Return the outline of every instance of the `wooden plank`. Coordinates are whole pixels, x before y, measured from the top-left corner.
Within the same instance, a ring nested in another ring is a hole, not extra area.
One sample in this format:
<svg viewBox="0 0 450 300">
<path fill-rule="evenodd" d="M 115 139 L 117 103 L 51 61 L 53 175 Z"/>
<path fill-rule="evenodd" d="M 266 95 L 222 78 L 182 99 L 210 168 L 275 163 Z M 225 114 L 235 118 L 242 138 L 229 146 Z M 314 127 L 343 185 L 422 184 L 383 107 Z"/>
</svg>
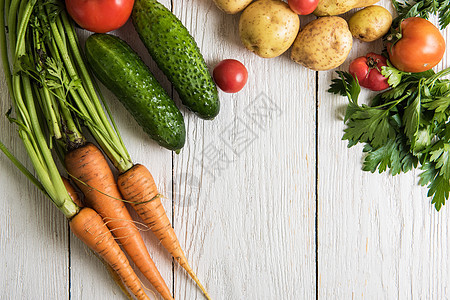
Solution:
<svg viewBox="0 0 450 300">
<path fill-rule="evenodd" d="M 68 246 L 66 221 L 62 213 L 33 185 L 26 178 L 9 160 L 6 156 L 0 153 L 0 168 L 1 172 L 0 189 L 2 193 L 0 204 L 0 267 L 2 271 L 0 275 L 0 299 L 68 299 Z M 11 152 L 31 170 L 32 166 L 28 158 L 24 147 L 17 133 L 18 126 L 10 123 L 4 114 L 12 107 L 3 71 L 0 73 L 0 129 L 0 140 L 9 148 Z"/>
<path fill-rule="evenodd" d="M 362 145 L 347 149 L 347 142 L 341 140 L 344 128 L 343 119 L 347 100 L 339 96 L 332 96 L 326 91 L 334 75 L 330 72 L 319 72 L 319 126 L 318 157 L 319 163 L 318 226 L 319 246 L 318 251 L 319 297 L 325 299 L 371 298 L 394 299 L 429 298 L 448 298 L 449 240 L 447 225 L 448 221 L 448 207 L 443 207 L 441 212 L 437 214 L 426 195 L 427 190 L 417 185 L 419 171 L 393 176 L 386 174 L 372 174 L 361 170 L 362 162 Z M 381 42 L 361 43 L 356 40 L 348 61 L 339 70 L 347 70 L 350 60 L 371 51 L 380 52 L 382 48 Z M 359 99 L 367 99 L 371 94 L 364 90 Z M 390 1 L 380 1 L 382 6 L 390 8 Z M 448 57 L 438 68 L 448 66 Z"/>
<path fill-rule="evenodd" d="M 315 217 L 315 73 L 298 66 L 289 59 L 288 53 L 273 59 L 262 59 L 246 50 L 240 43 L 238 31 L 239 15 L 227 15 L 217 9 L 212 1 L 184 1 L 174 2 L 174 11 L 195 38 L 211 70 L 221 59 L 234 58 L 242 61 L 249 71 L 249 82 L 243 90 L 236 94 L 226 94 L 220 91 L 221 111 L 214 121 L 204 121 L 186 111 L 187 133 L 187 143 L 181 154 L 175 157 L 174 227 L 189 260 L 198 276 L 214 299 L 312 299 L 315 294 L 315 242 L 314 235 Z M 180 268 L 175 268 L 175 296 L 179 299 L 202 299 L 200 291 Z"/>
</svg>

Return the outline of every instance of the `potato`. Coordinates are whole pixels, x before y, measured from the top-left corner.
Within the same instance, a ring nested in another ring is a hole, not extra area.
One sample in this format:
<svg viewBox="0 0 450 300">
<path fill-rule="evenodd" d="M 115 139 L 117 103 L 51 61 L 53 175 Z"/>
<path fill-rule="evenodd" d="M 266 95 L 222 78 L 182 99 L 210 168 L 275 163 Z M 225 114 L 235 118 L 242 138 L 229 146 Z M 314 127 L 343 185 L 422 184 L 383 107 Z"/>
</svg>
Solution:
<svg viewBox="0 0 450 300">
<path fill-rule="evenodd" d="M 291 55 L 291 59 L 300 64 L 312 70 L 320 71 L 332 69 L 341 65 L 347 57 L 351 49 L 353 39 L 348 27 L 347 23 L 343 18 L 333 16 L 329 17 L 324 17 L 314 20 L 306 25 L 300 32 L 297 37 L 292 46 Z"/>
<path fill-rule="evenodd" d="M 313 13 L 317 16 L 333 16 L 337 15 L 342 14 L 352 9 L 364 7 L 377 3 L 380 0 L 320 0 L 317 7 Z"/>
<path fill-rule="evenodd" d="M 299 30 L 300 24 L 298 15 L 289 8 L 288 4 L 280 0 L 257 0 L 248 6 L 243 12 L 240 17 L 239 24 L 239 32 L 241 40 L 245 47 L 256 54 L 264 58 L 270 58 L 278 56 L 285 52 L 293 43 Z"/>
<path fill-rule="evenodd" d="M 214 0 L 214 1 L 218 8 L 225 12 L 226 13 L 231 14 L 235 14 L 241 11 L 249 5 L 252 1 L 253 0 Z"/>
<path fill-rule="evenodd" d="M 348 22 L 350 31 L 354 37 L 363 41 L 368 42 L 374 41 L 384 36 L 389 30 L 392 23 L 392 16 L 389 11 L 384 8 L 380 6 L 372 5 L 361 10 L 357 12 L 350 18 Z"/>
</svg>

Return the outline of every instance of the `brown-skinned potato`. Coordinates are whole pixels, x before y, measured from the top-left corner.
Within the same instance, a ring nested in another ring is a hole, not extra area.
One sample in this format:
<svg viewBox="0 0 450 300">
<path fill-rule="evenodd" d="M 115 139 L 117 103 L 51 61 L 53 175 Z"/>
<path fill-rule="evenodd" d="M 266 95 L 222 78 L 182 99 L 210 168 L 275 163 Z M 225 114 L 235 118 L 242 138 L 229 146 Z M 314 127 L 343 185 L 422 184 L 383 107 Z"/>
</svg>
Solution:
<svg viewBox="0 0 450 300">
<path fill-rule="evenodd" d="M 313 13 L 317 16 L 333 16 L 342 14 L 347 12 L 351 10 L 351 9 L 365 7 L 376 3 L 380 0 L 320 0 L 317 7 Z"/>
<path fill-rule="evenodd" d="M 217 7 L 223 11 L 228 14 L 235 14 L 241 11 L 247 7 L 252 1 L 253 0 L 213 0 Z"/>
<path fill-rule="evenodd" d="M 353 15 L 352 15 L 348 22 L 350 31 L 354 37 L 362 41 L 367 42 L 371 42 L 376 40 L 384 36 L 389 30 L 392 23 L 392 16 L 389 11 L 382 7 L 377 5 L 373 5 L 360 10 Z"/>
<path fill-rule="evenodd" d="M 265 58 L 270 58 L 278 56 L 285 52 L 292 44 L 296 37 L 300 26 L 299 16 L 289 8 L 288 4 L 280 0 L 257 0 L 250 4 L 241 14 L 239 22 L 239 32 L 241 40 L 245 47 L 259 56 Z"/>
<path fill-rule="evenodd" d="M 321 71 L 333 69 L 341 65 L 347 57 L 352 47 L 353 38 L 349 30 L 347 23 L 343 18 L 332 16 L 330 17 L 324 17 L 314 20 L 306 25 L 299 33 L 292 46 L 291 55 L 291 59 L 300 64 L 312 70 Z"/>
</svg>

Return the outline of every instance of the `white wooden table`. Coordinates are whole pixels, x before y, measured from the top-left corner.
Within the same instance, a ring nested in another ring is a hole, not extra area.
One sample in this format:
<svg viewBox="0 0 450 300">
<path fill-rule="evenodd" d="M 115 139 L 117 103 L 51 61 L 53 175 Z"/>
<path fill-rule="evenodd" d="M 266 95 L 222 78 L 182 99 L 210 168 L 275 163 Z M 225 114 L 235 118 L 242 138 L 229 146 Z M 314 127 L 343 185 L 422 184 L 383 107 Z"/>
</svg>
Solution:
<svg viewBox="0 0 450 300">
<path fill-rule="evenodd" d="M 210 69 L 223 58 L 234 58 L 243 62 L 249 70 L 249 80 L 245 89 L 236 94 L 221 93 L 221 112 L 214 121 L 203 121 L 184 109 L 187 133 L 187 144 L 178 156 L 160 147 L 143 133 L 136 123 L 107 90 L 105 94 L 133 160 L 148 166 L 165 198 L 163 202 L 190 263 L 214 299 L 404 299 L 450 299 L 450 271 L 449 206 L 444 206 L 438 214 L 426 196 L 426 189 L 417 185 L 419 171 L 393 177 L 387 174 L 371 174 L 361 170 L 362 146 L 347 149 L 347 143 L 341 140 L 344 127 L 342 118 L 348 100 L 325 92 L 335 72 L 312 72 L 291 61 L 288 52 L 275 59 L 262 59 L 244 49 L 239 40 L 238 29 L 239 15 L 227 15 L 218 10 L 211 0 L 163 0 L 163 4 L 172 9 L 194 36 Z M 0 160 L 0 299 L 123 299 L 121 292 L 97 258 L 73 236 L 64 217 L 2 154 Z M 161 273 L 177 299 L 203 299 L 202 295 L 183 270 L 175 264 L 149 231 L 142 234 Z M 167 90 L 179 101 L 169 83 L 151 60 L 129 23 L 116 33 L 123 37 L 138 51 Z M 15 127 L 0 117 L 0 139 L 23 161 L 30 166 Z M 339 69 L 346 70 L 350 60 L 371 51 L 381 52 L 381 42 L 363 43 L 356 40 L 348 60 Z M 3 74 L 0 83 L 1 116 L 10 106 Z M 437 69 L 450 66 L 448 53 Z M 314 17 L 301 17 L 302 27 Z M 379 3 L 392 11 L 388 0 Z M 448 41 L 449 30 L 442 33 Z"/>
</svg>

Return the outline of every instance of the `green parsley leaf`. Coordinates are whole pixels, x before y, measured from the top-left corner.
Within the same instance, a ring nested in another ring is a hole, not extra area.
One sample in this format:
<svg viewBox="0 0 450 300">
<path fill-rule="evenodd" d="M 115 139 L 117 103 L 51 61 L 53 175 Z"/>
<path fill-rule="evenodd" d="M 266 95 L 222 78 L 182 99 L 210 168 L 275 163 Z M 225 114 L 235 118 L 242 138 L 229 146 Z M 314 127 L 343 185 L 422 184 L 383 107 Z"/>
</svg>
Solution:
<svg viewBox="0 0 450 300">
<path fill-rule="evenodd" d="M 381 73 L 384 77 L 388 78 L 388 83 L 391 87 L 395 87 L 399 85 L 401 83 L 402 75 L 405 74 L 410 74 L 401 71 L 392 66 L 390 62 L 388 60 L 387 62 L 388 66 L 383 66 L 381 69 Z"/>
<path fill-rule="evenodd" d="M 437 98 L 427 98 L 422 100 L 422 106 L 428 110 L 432 110 L 436 112 L 444 112 L 449 109 L 450 103 L 450 97 L 439 97 Z"/>
<path fill-rule="evenodd" d="M 450 180 L 450 157 L 449 153 L 450 149 L 450 145 L 449 143 L 445 143 L 441 140 L 442 141 L 437 142 L 433 148 L 430 152 L 431 155 L 429 159 L 430 161 L 435 163 L 435 168 L 439 169 L 439 175 L 443 176 L 444 179 Z"/>
<path fill-rule="evenodd" d="M 418 131 L 416 135 L 416 138 L 411 150 L 414 154 L 421 152 L 429 146 L 430 146 L 432 142 L 433 136 L 432 126 L 424 126 L 426 127 L 421 127 Z"/>
<path fill-rule="evenodd" d="M 427 185 L 429 190 L 427 194 L 428 197 L 432 197 L 432 201 L 431 203 L 435 205 L 435 208 L 438 212 L 445 203 L 449 196 L 450 186 L 450 181 L 444 178 L 440 173 L 438 168 L 436 168 L 436 164 L 432 162 L 424 163 L 421 168 L 424 172 L 419 175 L 420 177 L 419 183 L 423 186 Z"/>
<path fill-rule="evenodd" d="M 390 79 L 391 89 L 375 95 L 368 104 L 358 105 L 358 99 L 360 88 L 358 82 L 349 74 L 345 72 L 338 72 L 339 77 L 334 79 L 329 92 L 346 96 L 349 101 L 344 121 L 347 126 L 344 130 L 343 140 L 348 140 L 348 148 L 363 142 L 365 156 L 363 164 L 363 170 L 373 172 L 384 172 L 388 170 L 393 175 L 408 171 L 419 166 L 422 170 L 419 183 L 428 187 L 428 196 L 432 198 L 432 203 L 438 211 L 449 197 L 450 189 L 450 80 L 441 78 L 450 74 L 450 67 L 437 73 L 432 70 L 420 73 L 408 73 L 402 72 L 389 65 L 381 71 Z M 411 9 L 420 10 L 426 4 L 422 3 Z"/>
<path fill-rule="evenodd" d="M 363 167 L 363 171 L 369 171 L 373 173 L 378 169 L 379 173 L 386 171 L 389 167 L 391 175 L 396 175 L 402 172 L 406 173 L 417 166 L 418 162 L 418 158 L 411 153 L 409 145 L 407 143 L 407 138 L 402 135 L 398 135 L 397 138 L 388 140 L 388 142 L 376 149 L 369 144 L 365 144 L 363 151 L 367 154 L 364 160 Z"/>
<path fill-rule="evenodd" d="M 446 0 L 442 1 L 438 1 L 440 2 L 440 5 L 438 9 L 439 21 L 439 25 L 441 29 L 443 29 L 447 27 L 449 25 L 450 21 L 450 10 L 448 9 L 450 5 L 450 0 Z"/>
<path fill-rule="evenodd" d="M 361 89 L 358 81 L 350 73 L 341 71 L 336 71 L 340 78 L 333 79 L 328 92 L 345 96 L 349 99 L 349 101 L 357 103 L 357 100 Z"/>
<path fill-rule="evenodd" d="M 416 136 L 418 132 L 419 128 L 421 111 L 420 112 L 421 106 L 421 99 L 420 94 L 415 97 L 413 102 L 407 106 L 404 112 L 403 118 L 403 122 L 405 127 L 405 133 L 409 139 L 412 145 L 414 145 L 416 140 Z"/>
<path fill-rule="evenodd" d="M 365 105 L 357 108 L 351 104 L 348 105 L 352 111 L 347 123 L 347 127 L 344 131 L 345 133 L 343 137 L 344 140 L 348 140 L 352 142 L 356 141 L 364 143 L 369 143 L 376 148 L 387 142 L 388 138 L 391 138 L 395 136 L 395 131 L 389 121 L 389 111 L 384 109 L 370 107 Z"/>
<path fill-rule="evenodd" d="M 338 94 L 343 96 L 347 96 L 349 102 L 344 119 L 346 123 L 350 116 L 354 113 L 359 110 L 358 99 L 360 92 L 361 88 L 357 79 L 353 77 L 350 73 L 341 71 L 336 71 L 339 77 L 333 80 L 328 91 L 333 94 Z"/>
<path fill-rule="evenodd" d="M 433 15 L 438 15 L 439 21 L 440 29 L 444 29 L 450 22 L 450 11 L 449 13 L 450 1 L 448 0 L 423 0 L 419 1 L 407 0 L 402 1 L 392 0 L 392 3 L 397 12 L 398 16 L 394 19 L 392 27 L 395 28 L 400 24 L 401 20 L 411 17 L 419 17 L 427 19 Z"/>
<path fill-rule="evenodd" d="M 394 88 L 390 89 L 386 91 L 381 94 L 381 97 L 385 99 L 397 99 L 401 97 L 406 94 L 410 95 L 412 92 L 413 91 L 409 89 L 411 84 L 410 82 L 406 82 L 399 85 Z"/>
</svg>

